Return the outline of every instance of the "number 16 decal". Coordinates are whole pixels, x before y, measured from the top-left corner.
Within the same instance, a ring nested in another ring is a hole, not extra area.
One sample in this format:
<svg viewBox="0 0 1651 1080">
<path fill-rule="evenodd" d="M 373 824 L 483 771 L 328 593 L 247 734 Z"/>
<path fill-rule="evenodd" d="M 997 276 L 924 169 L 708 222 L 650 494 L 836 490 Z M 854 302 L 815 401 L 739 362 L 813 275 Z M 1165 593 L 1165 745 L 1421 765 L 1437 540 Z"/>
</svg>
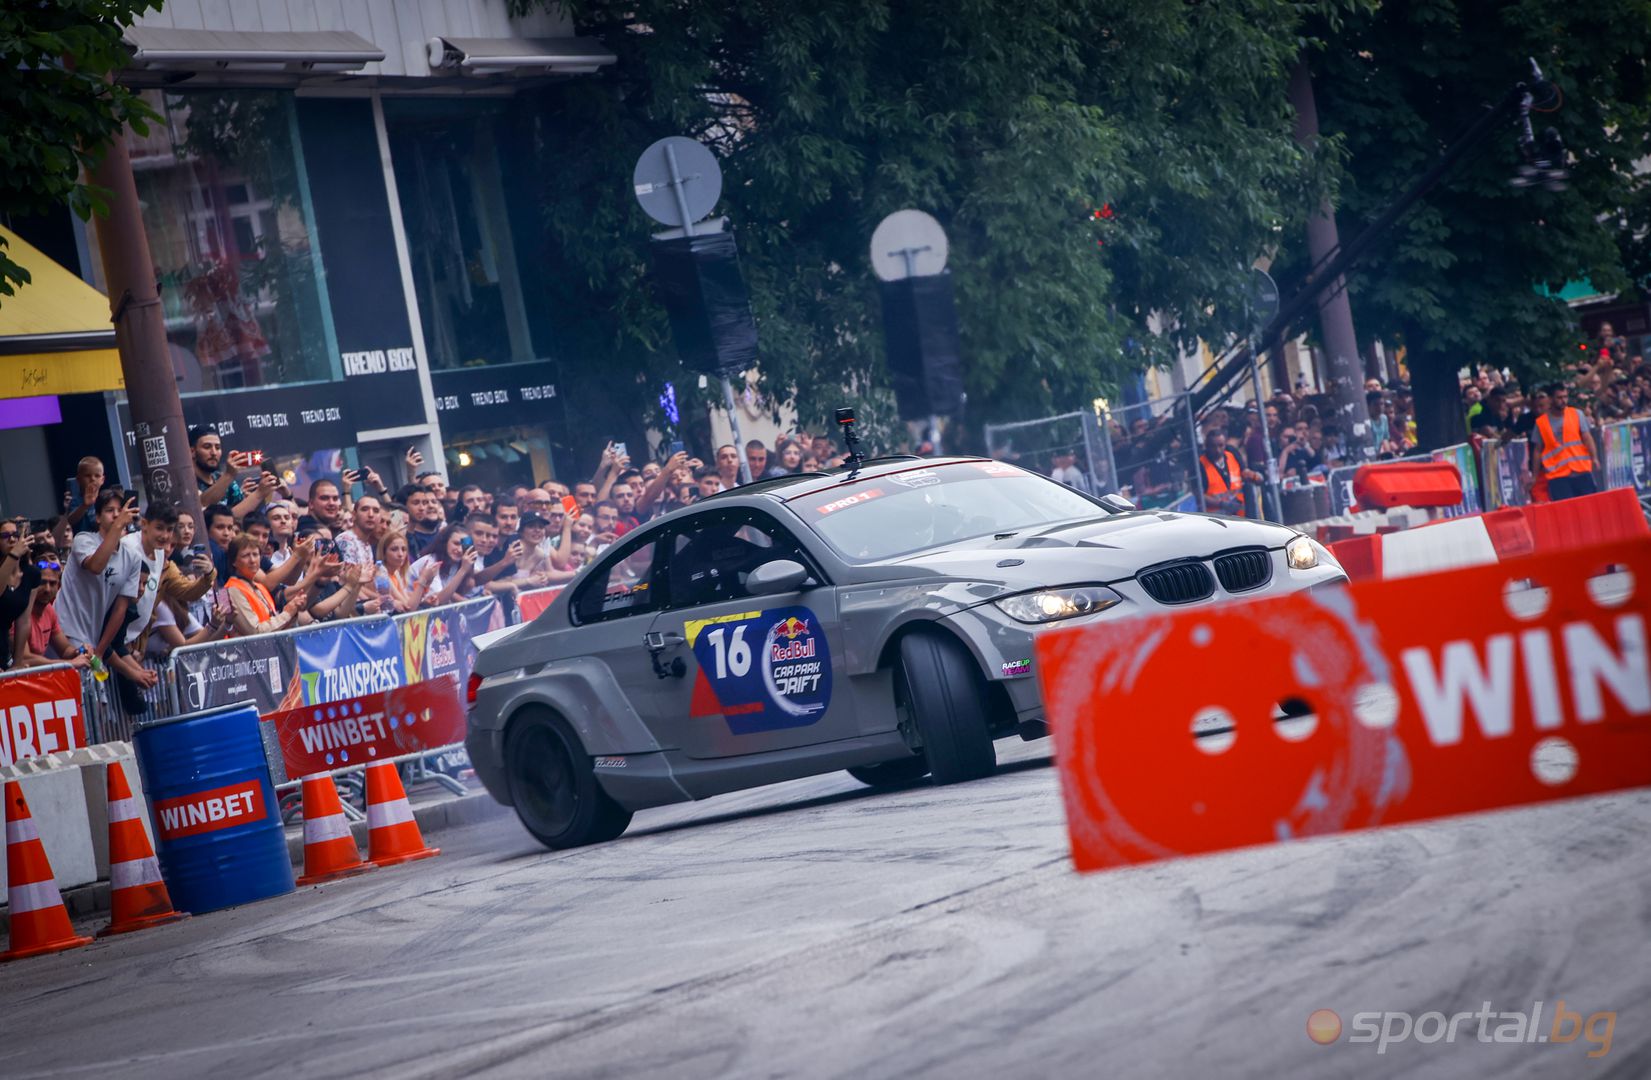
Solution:
<svg viewBox="0 0 1651 1080">
<path fill-rule="evenodd" d="M 724 715 L 733 733 L 744 734 L 814 724 L 825 712 L 831 696 L 831 668 L 828 644 L 815 614 L 806 607 L 790 607 L 686 622 L 685 633 L 698 663 L 691 716 Z"/>
</svg>

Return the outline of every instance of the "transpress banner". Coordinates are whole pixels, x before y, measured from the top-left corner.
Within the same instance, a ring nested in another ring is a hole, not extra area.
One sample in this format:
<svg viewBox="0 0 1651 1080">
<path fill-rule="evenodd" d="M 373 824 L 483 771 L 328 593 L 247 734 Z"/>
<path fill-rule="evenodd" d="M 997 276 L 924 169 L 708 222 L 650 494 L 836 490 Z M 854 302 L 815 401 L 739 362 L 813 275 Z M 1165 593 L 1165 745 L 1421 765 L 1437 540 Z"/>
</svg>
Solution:
<svg viewBox="0 0 1651 1080">
<path fill-rule="evenodd" d="M 321 626 L 293 636 L 299 674 L 279 706 L 280 710 L 352 699 L 406 685 L 407 681 L 400 640 L 395 623 L 386 619 Z"/>
</svg>

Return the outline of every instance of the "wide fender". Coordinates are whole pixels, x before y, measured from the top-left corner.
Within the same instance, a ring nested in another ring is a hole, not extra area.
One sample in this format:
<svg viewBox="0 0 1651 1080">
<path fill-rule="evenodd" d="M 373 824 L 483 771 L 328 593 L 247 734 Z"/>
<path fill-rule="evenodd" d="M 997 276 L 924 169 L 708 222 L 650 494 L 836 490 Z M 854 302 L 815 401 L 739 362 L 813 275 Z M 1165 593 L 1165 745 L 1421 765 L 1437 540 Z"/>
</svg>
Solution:
<svg viewBox="0 0 1651 1080">
<path fill-rule="evenodd" d="M 594 756 L 648 753 L 664 749 L 640 717 L 606 665 L 591 657 L 573 657 L 550 662 L 534 672 L 516 671 L 489 676 L 479 689 L 476 706 L 471 713 L 472 728 L 503 731 L 513 717 L 528 707 L 550 707 L 573 727 L 586 751 Z"/>
<path fill-rule="evenodd" d="M 839 590 L 840 616 L 844 630 L 842 648 L 849 675 L 868 674 L 877 670 L 889 644 L 895 637 L 915 625 L 939 623 L 1002 592 L 1001 586 L 985 583 L 964 581 L 930 582 L 845 587 Z M 980 660 L 979 651 L 971 644 L 971 649 Z"/>
</svg>

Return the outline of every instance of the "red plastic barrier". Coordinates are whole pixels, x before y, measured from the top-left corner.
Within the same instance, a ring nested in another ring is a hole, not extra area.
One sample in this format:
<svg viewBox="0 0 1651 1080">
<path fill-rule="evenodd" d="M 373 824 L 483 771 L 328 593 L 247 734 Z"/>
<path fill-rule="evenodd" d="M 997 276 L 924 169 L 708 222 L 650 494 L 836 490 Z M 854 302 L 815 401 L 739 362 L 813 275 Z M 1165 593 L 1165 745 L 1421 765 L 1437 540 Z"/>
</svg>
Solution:
<svg viewBox="0 0 1651 1080">
<path fill-rule="evenodd" d="M 1036 638 L 1038 673 L 1052 732 L 1076 867 L 1087 870 L 1651 785 L 1651 668 L 1645 642 L 1651 595 L 1651 543 L 1643 540 L 1517 560 L 1388 582 L 1365 582 L 1327 594 L 1304 593 L 1051 630 Z M 1633 576 L 1594 577 L 1595 567 L 1623 565 Z M 1508 590 L 1528 578 L 1546 587 Z"/>
<path fill-rule="evenodd" d="M 1381 575 L 1381 556 L 1382 534 L 1373 533 L 1334 542 L 1327 546 L 1352 581 L 1379 580 Z"/>
<path fill-rule="evenodd" d="M 1632 489 L 1622 488 L 1552 503 L 1506 508 L 1476 516 L 1482 521 L 1500 561 L 1534 553 L 1552 553 L 1600 543 L 1651 537 L 1651 529 Z M 1340 540 L 1328 546 L 1353 581 L 1380 580 L 1384 575 L 1382 534 Z M 1417 533 L 1438 526 L 1468 521 L 1471 517 L 1429 523 L 1407 532 L 1413 541 Z"/>
<path fill-rule="evenodd" d="M 1353 490 L 1357 506 L 1361 509 L 1382 509 L 1400 506 L 1425 507 L 1456 506 L 1463 502 L 1463 479 L 1456 466 L 1447 462 L 1419 461 L 1378 463 L 1360 467 L 1354 475 Z"/>
<path fill-rule="evenodd" d="M 1558 551 L 1610 541 L 1632 539 L 1651 535 L 1651 531 L 1634 491 L 1628 488 L 1618 488 L 1596 494 L 1526 507 L 1525 514 L 1537 551 Z"/>
</svg>

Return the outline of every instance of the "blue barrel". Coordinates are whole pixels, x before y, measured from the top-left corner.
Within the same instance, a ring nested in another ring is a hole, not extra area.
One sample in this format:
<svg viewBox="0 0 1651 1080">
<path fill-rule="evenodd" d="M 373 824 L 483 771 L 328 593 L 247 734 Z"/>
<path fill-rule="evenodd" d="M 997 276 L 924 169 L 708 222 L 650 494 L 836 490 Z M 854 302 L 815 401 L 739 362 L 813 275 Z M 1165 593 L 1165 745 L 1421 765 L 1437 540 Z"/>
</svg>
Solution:
<svg viewBox="0 0 1651 1080">
<path fill-rule="evenodd" d="M 134 737 L 137 761 L 152 815 L 159 861 L 175 907 L 198 914 L 294 891 L 295 885 L 279 804 L 261 740 L 259 713 L 248 704 L 213 709 L 139 724 Z"/>
</svg>

